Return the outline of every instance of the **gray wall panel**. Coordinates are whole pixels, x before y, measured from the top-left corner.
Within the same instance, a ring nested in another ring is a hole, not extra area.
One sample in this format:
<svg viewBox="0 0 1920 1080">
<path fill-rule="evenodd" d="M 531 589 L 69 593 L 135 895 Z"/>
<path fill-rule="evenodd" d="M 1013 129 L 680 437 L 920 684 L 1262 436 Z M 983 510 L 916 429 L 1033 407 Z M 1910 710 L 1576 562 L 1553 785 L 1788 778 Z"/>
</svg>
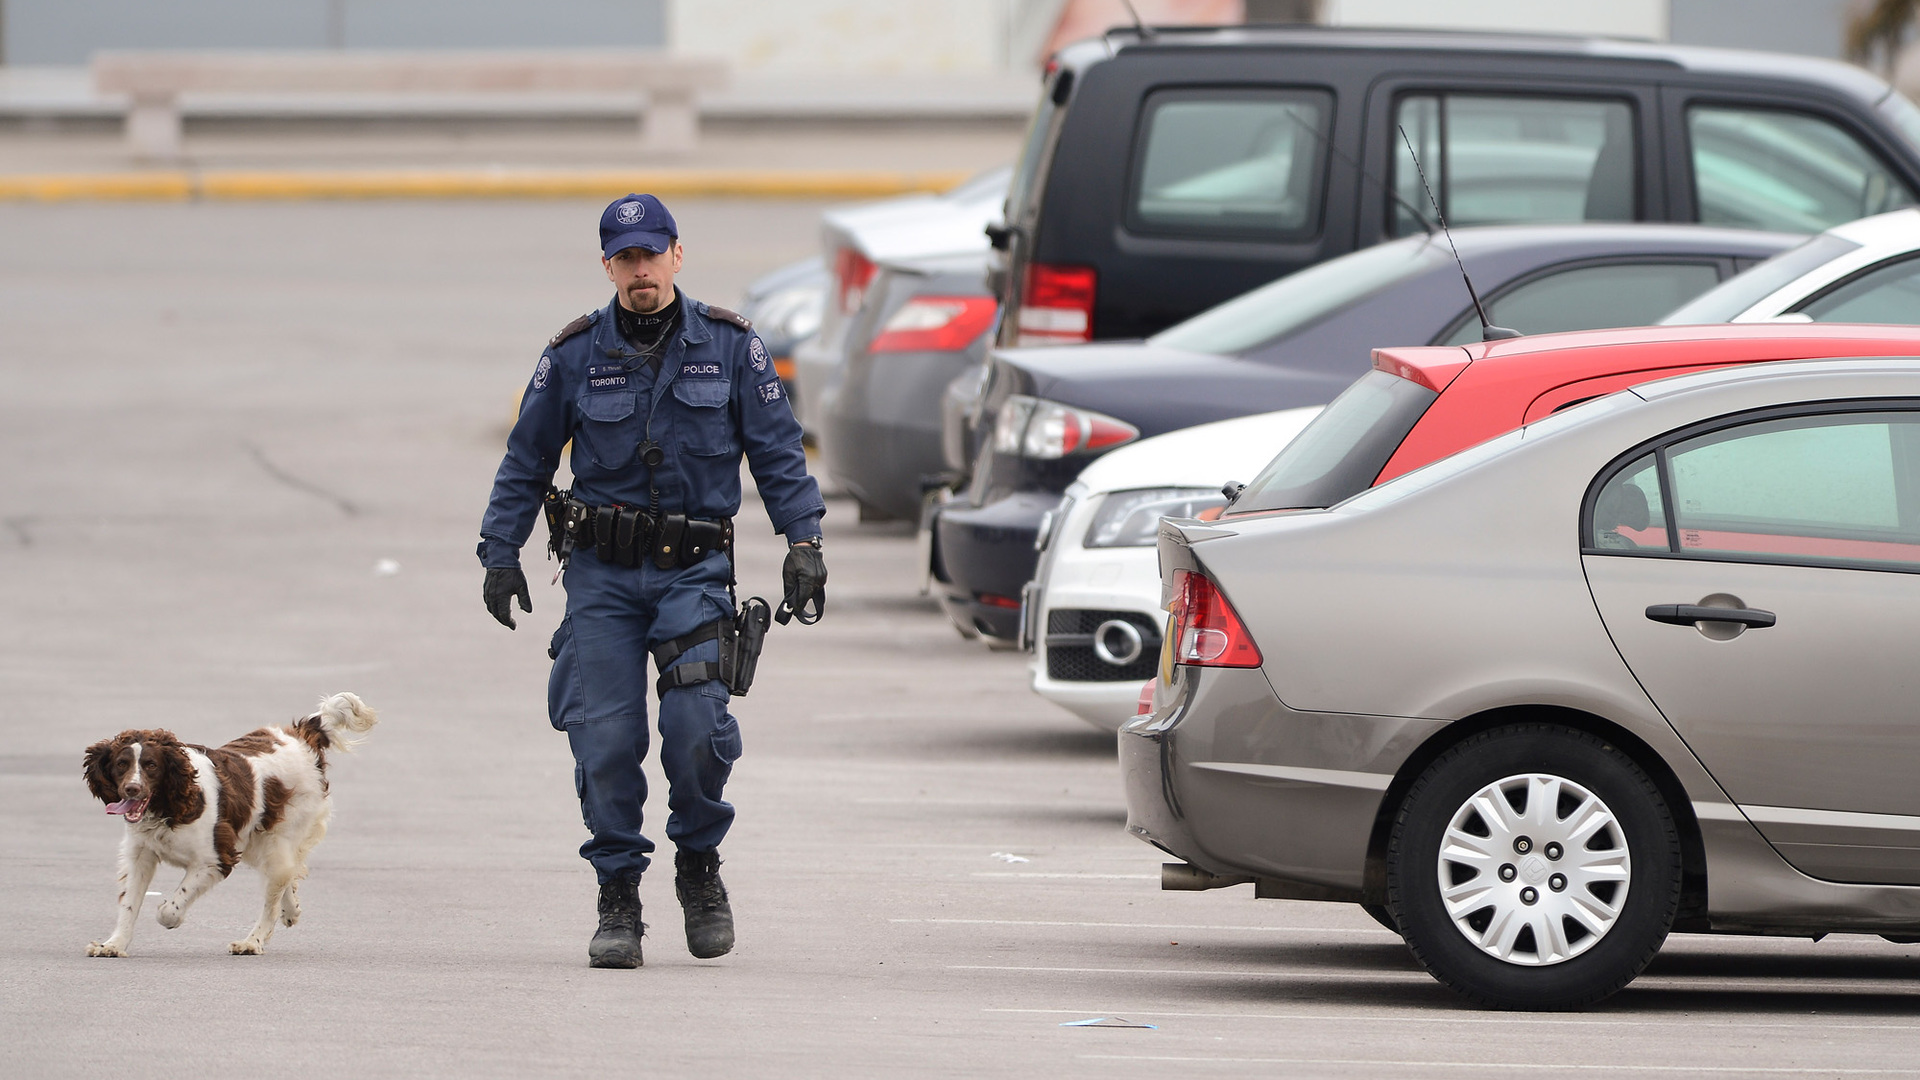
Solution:
<svg viewBox="0 0 1920 1080">
<path fill-rule="evenodd" d="M 1670 0 L 1670 41 L 1680 44 L 1756 49 L 1840 59 L 1843 51 L 1844 26 L 1850 10 L 1857 5 L 1850 0 Z"/>
<path fill-rule="evenodd" d="M 0 0 L 0 61 L 12 64 L 82 64 L 98 48 L 467 48 L 660 47 L 666 44 L 665 0 Z"/>
</svg>

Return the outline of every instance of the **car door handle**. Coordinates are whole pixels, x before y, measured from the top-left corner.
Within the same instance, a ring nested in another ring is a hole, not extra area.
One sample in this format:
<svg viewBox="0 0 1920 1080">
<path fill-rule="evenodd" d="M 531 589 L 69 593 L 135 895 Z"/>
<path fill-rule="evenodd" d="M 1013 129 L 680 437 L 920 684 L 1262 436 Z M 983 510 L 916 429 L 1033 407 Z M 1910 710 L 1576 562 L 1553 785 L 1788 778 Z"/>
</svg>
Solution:
<svg viewBox="0 0 1920 1080">
<path fill-rule="evenodd" d="M 1763 610 L 1714 607 L 1684 604 L 1666 604 L 1648 606 L 1645 613 L 1648 620 L 1675 625 L 1689 625 L 1704 621 L 1738 623 L 1751 628 L 1773 627 L 1776 623 L 1775 613 Z"/>
</svg>

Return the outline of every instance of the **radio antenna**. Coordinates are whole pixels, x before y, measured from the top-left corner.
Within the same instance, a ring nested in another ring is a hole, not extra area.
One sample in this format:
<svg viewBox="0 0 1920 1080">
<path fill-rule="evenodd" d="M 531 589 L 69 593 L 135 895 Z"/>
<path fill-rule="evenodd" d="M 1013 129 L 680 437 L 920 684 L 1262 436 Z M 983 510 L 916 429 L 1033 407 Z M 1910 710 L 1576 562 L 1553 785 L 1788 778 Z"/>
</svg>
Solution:
<svg viewBox="0 0 1920 1080">
<path fill-rule="evenodd" d="M 1524 336 L 1518 330 L 1492 325 L 1459 255 L 1442 211 L 1426 178 L 1421 164 L 1403 125 L 1398 129 L 1413 161 L 1417 172 L 1440 227 L 1447 240 L 1483 329 L 1482 341 L 1491 341 Z"/>
<path fill-rule="evenodd" d="M 1374 183 L 1381 187 L 1394 202 L 1408 213 L 1419 225 L 1427 236 L 1431 237 L 1435 231 L 1434 225 L 1415 205 L 1377 177 L 1352 157 L 1340 150 L 1329 136 L 1299 116 L 1293 108 L 1286 108 L 1285 115 L 1301 128 L 1310 134 L 1335 158 L 1356 170 L 1363 179 Z"/>
<path fill-rule="evenodd" d="M 1137 32 L 1142 40 L 1149 40 L 1157 36 L 1157 31 L 1143 22 L 1131 0 L 1121 0 L 1133 19 Z"/>
</svg>

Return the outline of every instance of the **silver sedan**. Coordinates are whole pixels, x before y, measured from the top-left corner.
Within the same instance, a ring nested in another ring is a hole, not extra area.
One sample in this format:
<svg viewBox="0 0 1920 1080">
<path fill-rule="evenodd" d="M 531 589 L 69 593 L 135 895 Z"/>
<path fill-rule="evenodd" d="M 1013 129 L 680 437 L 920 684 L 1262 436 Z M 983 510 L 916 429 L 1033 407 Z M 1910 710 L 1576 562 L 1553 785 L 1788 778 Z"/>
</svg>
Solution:
<svg viewBox="0 0 1920 1080">
<path fill-rule="evenodd" d="M 1768 363 L 1665 379 L 1574 407 L 1324 509 L 1162 525 L 1159 546 L 1170 617 L 1152 710 L 1120 730 L 1131 832 L 1186 861 L 1166 867 L 1166 887 L 1199 889 L 1252 882 L 1261 897 L 1356 901 L 1401 934 L 1431 974 L 1481 1004 L 1510 1008 L 1577 1008 L 1619 991 L 1645 967 L 1670 931 L 1814 936 L 1844 931 L 1920 941 L 1920 669 L 1906 651 L 1920 636 L 1920 358 Z"/>
</svg>

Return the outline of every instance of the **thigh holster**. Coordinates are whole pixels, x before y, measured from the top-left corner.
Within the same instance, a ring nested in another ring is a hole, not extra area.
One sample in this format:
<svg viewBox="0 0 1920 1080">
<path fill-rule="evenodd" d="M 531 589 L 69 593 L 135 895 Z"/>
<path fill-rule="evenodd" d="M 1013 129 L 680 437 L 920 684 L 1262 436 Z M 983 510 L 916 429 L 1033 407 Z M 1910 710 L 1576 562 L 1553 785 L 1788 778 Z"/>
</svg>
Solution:
<svg viewBox="0 0 1920 1080">
<path fill-rule="evenodd" d="M 744 696 L 750 688 L 771 619 L 771 611 L 766 601 L 758 597 L 750 597 L 734 616 L 722 618 L 653 648 L 651 652 L 660 675 L 656 682 L 656 692 L 662 697 L 670 690 L 720 679 L 733 696 Z M 672 665 L 687 651 L 708 641 L 719 641 L 718 660 Z"/>
</svg>

